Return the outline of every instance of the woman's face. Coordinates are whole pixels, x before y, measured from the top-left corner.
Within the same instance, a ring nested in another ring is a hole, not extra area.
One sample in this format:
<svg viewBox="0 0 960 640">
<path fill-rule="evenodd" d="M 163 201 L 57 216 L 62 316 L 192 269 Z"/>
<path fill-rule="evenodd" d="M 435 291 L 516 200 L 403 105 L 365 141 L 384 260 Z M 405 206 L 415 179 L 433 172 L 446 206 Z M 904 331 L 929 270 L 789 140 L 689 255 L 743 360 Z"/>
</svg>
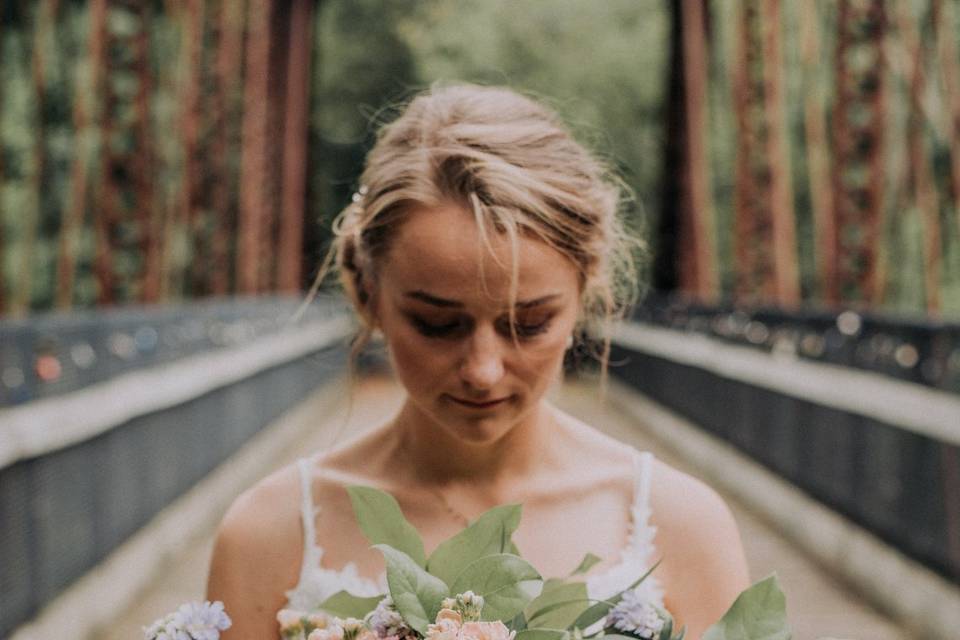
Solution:
<svg viewBox="0 0 960 640">
<path fill-rule="evenodd" d="M 471 213 L 454 204 L 435 208 L 414 210 L 399 229 L 378 269 L 374 314 L 389 346 L 396 373 L 409 394 L 409 402 L 416 411 L 456 437 L 478 443 L 496 441 L 532 412 L 557 376 L 578 315 L 580 291 L 577 270 L 561 253 L 529 237 L 519 239 L 514 336 L 509 315 L 513 259 L 509 240 L 493 231 L 485 245 Z"/>
</svg>

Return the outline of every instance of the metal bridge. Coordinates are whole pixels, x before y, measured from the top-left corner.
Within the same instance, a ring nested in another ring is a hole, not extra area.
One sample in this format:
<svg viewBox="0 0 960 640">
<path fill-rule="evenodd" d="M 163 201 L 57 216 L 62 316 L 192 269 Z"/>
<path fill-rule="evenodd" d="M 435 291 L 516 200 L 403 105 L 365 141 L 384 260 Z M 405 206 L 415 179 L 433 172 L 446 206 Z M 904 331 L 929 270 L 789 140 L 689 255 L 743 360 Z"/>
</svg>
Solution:
<svg viewBox="0 0 960 640">
<path fill-rule="evenodd" d="M 777 569 L 786 587 L 797 637 L 833 634 L 875 638 L 905 638 L 921 632 L 946 639 L 958 623 L 960 592 L 960 326 L 855 314 L 800 314 L 703 306 L 678 299 L 655 299 L 642 306 L 616 336 L 608 399 L 602 403 L 589 375 L 574 376 L 555 392 L 555 402 L 626 441 L 649 450 L 717 486 L 734 506 L 755 577 Z M 249 298 L 190 305 L 47 316 L 29 322 L 0 323 L 0 478 L 0 637 L 43 638 L 69 621 L 79 636 L 117 638 L 180 601 L 201 596 L 212 527 L 235 494 L 285 460 L 329 444 L 343 405 L 350 320 L 335 300 L 317 302 L 295 323 L 296 299 Z M 380 375 L 360 384 L 353 402 L 362 423 L 371 424 L 394 408 L 400 390 Z"/>
</svg>

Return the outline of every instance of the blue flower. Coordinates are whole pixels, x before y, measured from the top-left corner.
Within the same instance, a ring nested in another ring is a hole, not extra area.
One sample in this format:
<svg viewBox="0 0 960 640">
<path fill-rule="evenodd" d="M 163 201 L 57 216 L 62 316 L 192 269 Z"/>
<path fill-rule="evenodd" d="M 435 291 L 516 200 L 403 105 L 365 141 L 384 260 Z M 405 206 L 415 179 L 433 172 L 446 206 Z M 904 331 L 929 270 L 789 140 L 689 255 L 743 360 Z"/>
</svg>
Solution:
<svg viewBox="0 0 960 640">
<path fill-rule="evenodd" d="M 144 628 L 145 640 L 219 640 L 220 632 L 230 627 L 232 622 L 225 612 L 222 602 L 194 602 L 181 605 L 176 611 L 161 618 L 148 627 Z"/>
</svg>

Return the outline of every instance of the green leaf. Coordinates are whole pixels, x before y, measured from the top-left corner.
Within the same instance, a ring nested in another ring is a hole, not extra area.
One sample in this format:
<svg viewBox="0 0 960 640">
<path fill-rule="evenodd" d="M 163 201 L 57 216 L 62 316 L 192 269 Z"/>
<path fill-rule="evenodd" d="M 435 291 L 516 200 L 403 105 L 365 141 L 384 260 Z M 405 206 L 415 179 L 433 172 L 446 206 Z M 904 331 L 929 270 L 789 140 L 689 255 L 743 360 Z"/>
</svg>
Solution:
<svg viewBox="0 0 960 640">
<path fill-rule="evenodd" d="M 372 545 L 385 544 L 405 553 L 421 567 L 425 567 L 426 559 L 422 540 L 414 527 L 406 520 L 396 500 L 388 493 L 369 487 L 354 485 L 347 488 L 359 526 Z"/>
<path fill-rule="evenodd" d="M 366 597 L 355 596 L 345 591 L 339 591 L 324 601 L 320 606 L 321 609 L 330 614 L 343 618 L 351 617 L 361 619 L 378 605 L 384 596 Z"/>
<path fill-rule="evenodd" d="M 582 582 L 573 582 L 567 583 L 551 580 L 545 584 L 541 594 L 530 603 L 525 610 L 527 621 L 531 626 L 564 629 L 572 623 L 589 607 L 591 602 L 588 598 L 586 585 Z"/>
<path fill-rule="evenodd" d="M 560 629 L 549 629 L 539 628 L 537 629 L 527 629 L 517 633 L 515 640 L 569 640 L 570 632 Z"/>
<path fill-rule="evenodd" d="M 383 553 L 387 567 L 387 580 L 392 600 L 406 623 L 421 634 L 426 635 L 427 625 L 434 622 L 442 600 L 449 595 L 447 585 L 441 580 L 429 574 L 405 553 L 384 544 L 378 544 L 373 546 Z"/>
<path fill-rule="evenodd" d="M 719 622 L 709 628 L 702 637 L 702 640 L 789 640 L 792 636 L 787 623 L 785 597 L 779 585 L 776 575 L 772 575 L 757 582 L 740 594 L 736 600 Z"/>
<path fill-rule="evenodd" d="M 516 615 L 512 620 L 505 624 L 512 631 L 516 631 L 518 632 L 527 629 L 527 619 L 522 612 Z"/>
<path fill-rule="evenodd" d="M 585 574 L 587 572 L 594 566 L 602 560 L 600 557 L 588 552 L 579 565 L 570 575 L 572 576 Z"/>
<path fill-rule="evenodd" d="M 474 561 L 463 570 L 451 586 L 451 593 L 456 594 L 470 590 L 484 597 L 485 602 L 480 618 L 485 621 L 512 620 L 536 595 L 529 586 L 530 581 L 541 581 L 541 577 L 534 567 L 520 557 L 509 554 L 487 555 Z"/>
<path fill-rule="evenodd" d="M 449 584 L 471 563 L 482 557 L 496 554 L 511 553 L 516 555 L 511 536 L 519 525 L 521 513 L 521 505 L 502 505 L 488 510 L 462 531 L 440 544 L 431 555 L 427 564 L 428 571 Z"/>
</svg>

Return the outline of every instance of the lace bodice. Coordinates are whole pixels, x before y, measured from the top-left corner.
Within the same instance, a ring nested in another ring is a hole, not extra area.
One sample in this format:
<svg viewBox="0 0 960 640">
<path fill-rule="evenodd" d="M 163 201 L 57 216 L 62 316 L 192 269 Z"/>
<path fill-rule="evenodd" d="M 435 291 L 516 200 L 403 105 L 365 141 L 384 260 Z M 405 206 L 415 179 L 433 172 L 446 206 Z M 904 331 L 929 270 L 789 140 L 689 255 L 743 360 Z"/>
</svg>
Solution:
<svg viewBox="0 0 960 640">
<path fill-rule="evenodd" d="M 303 560 L 298 584 L 286 593 L 288 600 L 286 607 L 304 611 L 316 610 L 322 602 L 337 592 L 344 590 L 358 596 L 368 597 L 387 593 L 386 575 L 382 573 L 375 581 L 360 575 L 355 563 L 351 562 L 339 570 L 321 567 L 323 550 L 316 542 L 315 520 L 318 511 L 313 502 L 311 484 L 311 463 L 309 459 L 300 459 L 298 463 L 301 480 L 301 510 L 304 538 Z M 621 551 L 619 562 L 603 571 L 586 577 L 589 598 L 605 599 L 625 589 L 649 567 L 653 559 L 655 527 L 650 525 L 649 495 L 653 456 L 648 452 L 634 452 L 635 475 L 634 496 L 631 509 L 630 528 L 627 544 Z M 662 607 L 663 603 L 662 589 L 655 575 L 651 575 L 636 589 L 643 599 Z"/>
</svg>

